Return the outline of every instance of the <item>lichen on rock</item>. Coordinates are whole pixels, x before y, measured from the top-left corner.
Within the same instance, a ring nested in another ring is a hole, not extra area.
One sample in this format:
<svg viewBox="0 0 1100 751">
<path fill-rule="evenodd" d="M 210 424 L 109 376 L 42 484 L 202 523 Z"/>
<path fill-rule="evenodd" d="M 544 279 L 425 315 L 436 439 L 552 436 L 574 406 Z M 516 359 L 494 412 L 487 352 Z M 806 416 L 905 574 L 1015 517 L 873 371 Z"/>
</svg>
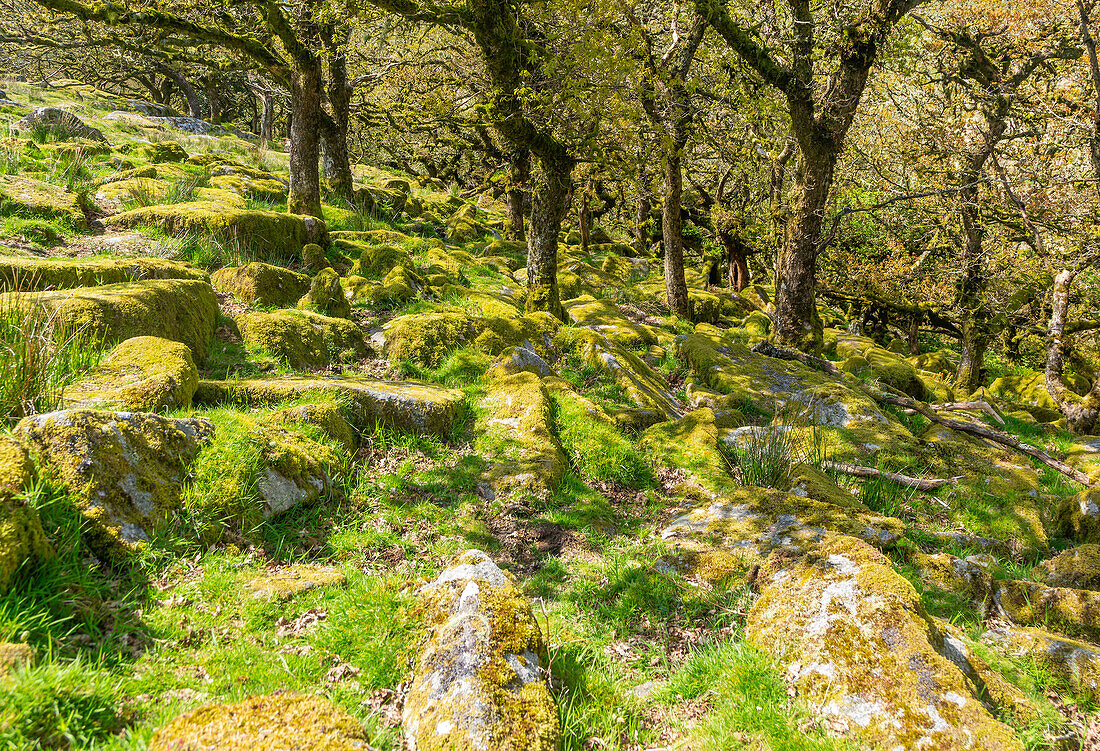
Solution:
<svg viewBox="0 0 1100 751">
<path fill-rule="evenodd" d="M 404 735 L 411 751 L 425 751 L 491 749 L 498 751 L 553 751 L 560 746 L 560 729 L 557 708 L 541 674 L 547 659 L 542 635 L 529 604 L 509 576 L 481 551 L 468 550 L 434 581 L 417 592 L 427 625 L 433 630 L 420 654 L 403 710 Z"/>
<path fill-rule="evenodd" d="M 247 581 L 244 586 L 254 597 L 284 600 L 311 590 L 326 587 L 346 585 L 347 581 L 345 575 L 335 568 L 329 567 L 300 564 L 265 572 L 261 575 Z"/>
</svg>

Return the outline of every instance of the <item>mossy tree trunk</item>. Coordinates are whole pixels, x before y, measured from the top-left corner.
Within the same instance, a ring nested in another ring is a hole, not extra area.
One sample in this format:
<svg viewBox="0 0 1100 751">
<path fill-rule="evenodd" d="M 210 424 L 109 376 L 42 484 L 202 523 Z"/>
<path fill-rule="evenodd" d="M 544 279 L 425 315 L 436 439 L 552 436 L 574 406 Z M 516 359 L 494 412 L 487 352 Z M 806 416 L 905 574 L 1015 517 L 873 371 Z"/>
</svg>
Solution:
<svg viewBox="0 0 1100 751">
<path fill-rule="evenodd" d="M 510 163 L 510 178 L 509 185 L 506 195 L 506 216 L 508 224 L 508 230 L 507 239 L 518 241 L 526 240 L 525 225 L 525 206 L 526 198 L 525 194 L 531 175 L 530 151 L 526 149 L 519 149 L 512 155 Z"/>
<path fill-rule="evenodd" d="M 295 71 L 292 77 L 292 98 L 293 116 L 290 129 L 290 154 L 288 212 L 322 218 L 319 169 L 319 134 L 321 127 L 321 86 L 322 82 L 320 64 L 315 61 L 314 65 Z"/>
<path fill-rule="evenodd" d="M 661 214 L 662 218 L 662 232 L 664 255 L 664 272 L 666 287 L 666 299 L 672 313 L 687 320 L 691 319 L 692 313 L 686 282 L 683 254 L 682 219 L 681 213 L 682 181 L 681 150 L 673 145 L 665 149 L 662 162 L 663 173 Z"/>
<path fill-rule="evenodd" d="M 1086 396 L 1081 397 L 1065 386 L 1063 379 L 1066 319 L 1069 305 L 1069 293 L 1076 273 L 1069 269 L 1063 269 L 1055 275 L 1052 297 L 1052 314 L 1048 329 L 1047 356 L 1045 371 L 1045 386 L 1067 421 L 1070 430 L 1079 434 L 1091 433 L 1100 417 L 1100 379 L 1096 380 Z"/>
<path fill-rule="evenodd" d="M 580 245 L 582 254 L 587 254 L 590 243 L 590 226 L 591 216 L 589 208 L 590 194 L 589 186 L 586 186 L 581 192 L 578 210 L 578 226 L 580 237 Z"/>
<path fill-rule="evenodd" d="M 748 264 L 748 253 L 745 245 L 737 234 L 730 232 L 722 232 L 719 238 L 726 250 L 728 266 L 728 288 L 740 293 L 747 287 L 751 280 Z"/>
<path fill-rule="evenodd" d="M 347 143 L 350 114 L 350 106 L 353 89 L 348 77 L 346 56 L 342 49 L 333 43 L 333 33 L 330 29 L 325 35 L 325 45 L 327 52 L 327 98 L 330 112 L 322 112 L 321 121 L 322 127 L 321 132 L 324 174 L 329 190 L 334 194 L 346 199 L 351 199 L 354 187 Z"/>
<path fill-rule="evenodd" d="M 203 116 L 202 101 L 194 87 L 182 73 L 166 65 L 161 65 L 157 68 L 166 78 L 172 81 L 185 99 L 189 116 L 200 120 Z"/>
<path fill-rule="evenodd" d="M 565 319 L 561 306 L 557 275 L 558 238 L 561 228 L 561 222 L 568 208 L 572 186 L 572 159 L 566 159 L 559 163 L 543 161 L 537 187 L 533 194 L 528 257 L 528 293 L 525 307 L 527 312 L 547 311 L 559 318 Z"/>
<path fill-rule="evenodd" d="M 634 238 L 633 246 L 636 253 L 640 256 L 644 255 L 649 249 L 649 223 L 652 206 L 650 197 L 643 177 L 639 185 L 639 194 L 636 205 L 635 221 L 633 230 Z"/>
<path fill-rule="evenodd" d="M 791 126 L 801 157 L 794 201 L 776 267 L 776 308 L 774 336 L 781 344 L 817 353 L 821 349 L 823 332 L 815 304 L 816 260 L 820 247 L 824 217 L 835 168 L 877 55 L 898 21 L 922 0 L 875 0 L 872 11 L 854 14 L 850 23 L 837 31 L 843 42 L 823 49 L 816 36 L 817 27 L 834 21 L 814 18 L 815 8 L 806 0 L 790 1 L 790 26 L 772 48 L 763 45 L 756 29 L 732 16 L 723 0 L 695 0 L 696 9 L 725 41 L 729 48 L 767 83 L 785 96 Z M 825 81 L 815 67 L 826 61 L 834 68 Z"/>
<path fill-rule="evenodd" d="M 261 104 L 261 112 L 259 134 L 261 142 L 265 147 L 270 148 L 272 144 L 274 135 L 275 98 L 273 93 L 268 91 L 260 92 Z"/>
</svg>

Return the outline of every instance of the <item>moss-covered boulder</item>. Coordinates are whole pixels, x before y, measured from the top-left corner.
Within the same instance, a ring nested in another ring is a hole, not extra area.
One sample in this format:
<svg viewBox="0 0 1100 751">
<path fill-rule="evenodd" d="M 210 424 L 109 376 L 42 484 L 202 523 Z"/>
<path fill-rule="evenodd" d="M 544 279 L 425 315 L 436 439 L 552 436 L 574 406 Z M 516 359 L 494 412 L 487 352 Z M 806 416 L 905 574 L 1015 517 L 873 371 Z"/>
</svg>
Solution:
<svg viewBox="0 0 1100 751">
<path fill-rule="evenodd" d="M 528 372 L 543 378 L 547 378 L 553 375 L 553 370 L 547 361 L 532 350 L 525 347 L 517 346 L 504 351 L 488 372 L 489 378 L 513 375 L 522 372 Z"/>
<path fill-rule="evenodd" d="M 490 316 L 479 317 L 461 309 L 443 309 L 397 317 L 387 324 L 385 348 L 388 358 L 395 363 L 408 359 L 428 367 L 436 367 L 449 352 L 469 343 L 487 354 L 497 355 L 513 346 L 524 346 L 541 354 L 548 353 L 561 323 L 548 313 L 536 313 L 514 317 Z"/>
<path fill-rule="evenodd" d="M 142 145 L 138 151 L 150 162 L 154 164 L 183 162 L 188 159 L 188 154 L 178 142 L 172 141 L 160 141 Z"/>
<path fill-rule="evenodd" d="M 414 268 L 413 260 L 407 251 L 402 248 L 391 245 L 377 245 L 361 243 L 353 241 L 338 239 L 333 242 L 334 247 L 356 258 L 348 274 L 360 276 L 371 279 L 380 279 L 384 277 L 392 270 L 397 267 Z"/>
<path fill-rule="evenodd" d="M 751 312 L 742 322 L 741 326 L 749 332 L 750 337 L 765 338 L 769 336 L 771 329 L 771 318 L 762 311 L 757 310 Z"/>
<path fill-rule="evenodd" d="M 374 308 L 384 305 L 392 305 L 408 301 L 417 297 L 418 291 L 422 284 L 422 280 L 402 266 L 398 266 L 389 271 L 381 282 L 374 282 L 358 276 L 347 276 L 342 282 L 346 289 L 348 297 L 355 305 Z"/>
<path fill-rule="evenodd" d="M 59 221 L 71 230 L 84 230 L 88 227 L 86 218 L 77 195 L 55 185 L 26 177 L 14 175 L 0 175 L 0 215 L 13 215 Z"/>
<path fill-rule="evenodd" d="M 799 698 L 828 720 L 831 729 L 864 745 L 879 749 L 973 749 L 977 743 L 990 751 L 1016 751 L 1024 747 L 1008 727 L 995 720 L 958 667 L 942 654 L 943 640 L 912 586 L 894 571 L 888 559 L 872 547 L 846 536 L 830 536 L 805 556 L 793 558 L 787 553 L 775 553 L 760 570 L 761 594 L 749 613 L 745 638 L 756 647 L 777 653 Z"/>
<path fill-rule="evenodd" d="M 10 293 L 0 296 L 0 306 L 13 303 L 23 306 L 41 306 L 49 315 L 53 326 L 64 333 L 98 339 L 107 345 L 140 336 L 153 336 L 180 342 L 188 346 L 198 362 L 205 361 L 213 334 L 218 306 L 213 288 L 205 281 L 168 279 L 32 293 Z"/>
<path fill-rule="evenodd" d="M 58 290 L 157 279 L 173 279 L 206 280 L 206 273 L 184 263 L 154 258 L 137 258 L 127 259 L 93 258 L 79 259 L 55 258 L 0 257 L 0 289 L 24 291 Z"/>
<path fill-rule="evenodd" d="M 294 429 L 265 427 L 257 435 L 264 444 L 256 477 L 256 489 L 262 505 L 261 513 L 264 519 L 270 519 L 298 506 L 315 502 L 331 492 L 333 479 L 331 472 L 338 464 L 337 456 L 331 449 Z"/>
<path fill-rule="evenodd" d="M 242 196 L 265 201 L 278 202 L 285 198 L 288 192 L 288 187 L 281 180 L 270 177 L 250 175 L 236 170 L 231 172 L 212 176 L 209 181 L 210 187 L 230 192 Z"/>
<path fill-rule="evenodd" d="M 200 381 L 194 400 L 201 404 L 272 404 L 314 395 L 346 404 L 345 414 L 357 429 L 373 429 L 377 422 L 407 432 L 448 435 L 464 407 L 465 397 L 462 392 L 412 381 L 396 382 L 349 376 L 289 376 L 276 378 L 217 381 Z"/>
<path fill-rule="evenodd" d="M 1100 543 L 1100 490 L 1088 488 L 1073 496 L 1062 499 L 1055 510 L 1054 519 L 1055 530 L 1060 534 L 1081 543 Z"/>
<path fill-rule="evenodd" d="M 313 243 L 309 243 L 302 247 L 302 262 L 307 268 L 315 273 L 330 266 L 324 248 L 317 244 Z"/>
<path fill-rule="evenodd" d="M 497 751 L 555 751 L 561 745 L 558 710 L 541 674 L 547 665 L 547 654 L 540 629 L 529 604 L 510 577 L 481 552 L 472 549 L 462 555 L 432 583 L 417 591 L 427 626 L 431 628 L 428 642 L 421 652 L 403 710 L 403 724 L 407 745 L 416 751 L 440 749 L 493 749 Z"/>
<path fill-rule="evenodd" d="M 484 435 L 478 439 L 479 452 L 486 456 L 490 464 L 488 479 L 496 492 L 547 497 L 557 489 L 566 467 L 566 461 L 552 433 L 552 403 L 542 380 L 532 373 L 522 372 L 494 380 L 489 387 L 482 407 L 486 417 Z"/>
<path fill-rule="evenodd" d="M 1042 562 L 1039 567 L 1044 576 L 1045 583 L 1054 587 L 1100 590 L 1100 544 L 1085 544 L 1062 552 L 1052 558 Z"/>
<path fill-rule="evenodd" d="M 211 282 L 218 291 L 231 294 L 245 304 L 269 307 L 283 307 L 292 306 L 309 291 L 310 279 L 304 274 L 277 266 L 260 262 L 254 262 L 244 266 L 226 267 L 216 271 L 211 275 Z"/>
<path fill-rule="evenodd" d="M 332 317 L 345 318 L 350 317 L 351 305 L 339 277 L 333 269 L 326 268 L 317 273 L 312 280 L 308 291 L 298 302 L 297 308 L 304 310 L 312 310 Z"/>
<path fill-rule="evenodd" d="M 992 577 L 988 570 L 971 562 L 944 552 L 929 554 L 918 551 L 911 555 L 909 560 L 917 569 L 926 585 L 965 596 L 972 601 L 980 603 L 991 595 Z"/>
<path fill-rule="evenodd" d="M 34 467 L 22 445 L 11 438 L 0 436 L 0 593 L 6 592 L 13 578 L 20 569 L 32 567 L 51 557 L 53 552 L 47 540 L 37 513 L 33 508 L 24 504 L 16 495 L 29 487 L 34 477 Z"/>
<path fill-rule="evenodd" d="M 1094 645 L 1054 635 L 1040 629 L 1017 627 L 1001 622 L 982 634 L 981 641 L 992 646 L 1010 657 L 1035 660 L 1057 677 L 1065 681 L 1075 690 L 1086 696 L 1100 696 L 1100 648 Z"/>
<path fill-rule="evenodd" d="M 370 747 L 369 737 L 359 722 L 322 697 L 289 693 L 279 693 L 252 697 L 238 703 L 209 705 L 176 717 L 157 731 L 149 745 L 150 751 L 201 751 L 207 749 L 233 749 L 237 751 L 270 751 L 274 749 L 314 749 L 318 751 L 363 751 Z"/>
<path fill-rule="evenodd" d="M 128 228 L 146 226 L 156 227 L 171 235 L 190 233 L 211 237 L 230 244 L 248 249 L 261 258 L 297 258 L 305 244 L 323 239 L 326 233 L 324 223 L 316 218 L 278 212 L 240 208 L 213 201 L 197 201 L 185 203 L 148 206 L 119 213 L 104 220 L 110 226 Z"/>
<path fill-rule="evenodd" d="M 678 420 L 659 423 L 647 429 L 639 438 L 639 447 L 651 461 L 657 471 L 671 470 L 680 472 L 686 485 L 685 494 L 714 498 L 725 496 L 736 491 L 736 484 L 725 469 L 725 461 L 718 448 L 718 432 L 713 411 L 708 408 L 701 408 L 690 413 Z"/>
<path fill-rule="evenodd" d="M 1001 612 L 1017 624 L 1028 626 L 1045 626 L 1073 636 L 1081 636 L 1094 640 L 1100 637 L 1100 593 L 1094 591 L 1060 587 L 1051 587 L 1035 582 L 1010 580 L 997 582 L 994 588 L 994 601 Z"/>
<path fill-rule="evenodd" d="M 355 431 L 346 420 L 340 407 L 334 403 L 319 402 L 290 407 L 270 413 L 268 423 L 274 425 L 294 424 L 314 426 L 320 430 L 326 438 L 339 444 L 349 451 L 354 451 L 357 442 Z"/>
<path fill-rule="evenodd" d="M 90 548 L 106 560 L 119 561 L 166 526 L 181 509 L 180 490 L 188 465 L 213 436 L 213 426 L 203 418 L 171 419 L 148 413 L 83 410 L 69 410 L 28 417 L 18 424 L 14 433 L 31 447 L 38 461 L 48 466 L 74 497 L 87 521 L 85 538 Z"/>
<path fill-rule="evenodd" d="M 604 299 L 597 299 L 587 295 L 575 299 L 564 301 L 561 305 L 575 325 L 595 330 L 613 342 L 628 347 L 648 346 L 656 343 L 656 336 L 646 325 L 636 323 L 627 318 L 612 301 Z"/>
<path fill-rule="evenodd" d="M 987 387 L 990 393 L 1009 402 L 1022 405 L 1038 419 L 1043 422 L 1055 419 L 1060 415 L 1057 405 L 1046 389 L 1044 375 L 1039 373 L 1024 375 L 998 377 Z"/>
<path fill-rule="evenodd" d="M 326 368 L 334 362 L 346 362 L 360 359 L 368 352 L 361 327 L 345 318 L 334 318 L 306 310 L 278 310 L 270 312 L 249 312 L 238 315 L 235 320 L 243 341 L 248 349 L 257 349 L 275 356 L 296 370 Z"/>
<path fill-rule="evenodd" d="M 108 140 L 101 131 L 84 123 L 77 115 L 59 108 L 50 106 L 43 106 L 33 110 L 11 126 L 12 133 L 32 133 L 39 130 L 52 135 L 59 140 L 68 140 L 79 139 L 108 144 Z"/>
<path fill-rule="evenodd" d="M 185 344 L 155 337 L 143 336 L 129 339 L 119 344 L 101 364 L 79 380 L 63 390 L 62 403 L 69 408 L 98 409 L 120 409 L 143 412 L 158 412 L 189 407 L 198 382 L 198 373 L 190 350 Z"/>
</svg>

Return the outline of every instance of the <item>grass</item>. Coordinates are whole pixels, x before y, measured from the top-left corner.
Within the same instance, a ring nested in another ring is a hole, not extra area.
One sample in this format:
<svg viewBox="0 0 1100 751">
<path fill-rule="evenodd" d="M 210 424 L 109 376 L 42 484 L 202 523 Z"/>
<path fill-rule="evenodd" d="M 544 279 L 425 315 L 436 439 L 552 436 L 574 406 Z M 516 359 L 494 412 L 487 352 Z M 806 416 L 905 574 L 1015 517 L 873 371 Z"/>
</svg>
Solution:
<svg viewBox="0 0 1100 751">
<path fill-rule="evenodd" d="M 581 476 L 596 482 L 607 482 L 631 488 L 640 488 L 652 485 L 653 477 L 648 463 L 635 444 L 604 416 L 602 420 L 591 412 L 591 408 L 572 395 L 562 392 L 552 394 L 556 410 L 556 430 L 563 449 Z"/>
<path fill-rule="evenodd" d="M 63 388 L 97 364 L 105 351 L 103 344 L 93 333 L 80 328 L 72 329 L 57 322 L 55 315 L 22 293 L 0 294 L 0 405 L 0 420 L 13 421 L 29 415 L 51 411 L 59 405 Z"/>
</svg>

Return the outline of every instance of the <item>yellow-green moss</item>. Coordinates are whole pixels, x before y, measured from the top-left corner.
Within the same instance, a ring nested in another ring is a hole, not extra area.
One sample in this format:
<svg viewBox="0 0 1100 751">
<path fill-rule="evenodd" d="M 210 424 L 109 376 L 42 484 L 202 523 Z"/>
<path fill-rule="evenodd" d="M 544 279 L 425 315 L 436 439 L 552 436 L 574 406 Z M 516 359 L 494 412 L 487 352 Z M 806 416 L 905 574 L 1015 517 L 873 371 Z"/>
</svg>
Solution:
<svg viewBox="0 0 1100 751">
<path fill-rule="evenodd" d="M 149 746 L 151 751 L 199 751 L 203 749 L 233 749 L 237 751 L 267 751 L 296 748 L 318 751 L 351 751 L 369 747 L 369 737 L 358 722 L 324 698 L 290 693 L 254 697 L 232 704 L 209 705 L 171 720 L 155 734 Z"/>
<path fill-rule="evenodd" d="M 464 406 L 465 398 L 462 392 L 412 381 L 399 382 L 383 381 L 351 376 L 300 376 L 248 380 L 200 381 L 194 400 L 198 403 L 211 405 L 226 404 L 274 404 L 315 394 L 347 404 L 346 415 L 357 429 L 373 429 L 377 422 L 408 432 L 447 435 Z"/>
<path fill-rule="evenodd" d="M 349 273 L 371 279 L 380 279 L 384 277 L 392 270 L 397 267 L 413 268 L 413 261 L 406 250 L 392 245 L 372 245 L 344 239 L 333 240 L 334 247 L 357 259 L 353 265 Z"/>
<path fill-rule="evenodd" d="M 1096 645 L 1054 635 L 1038 629 L 1000 624 L 982 635 L 982 641 L 993 646 L 1011 657 L 1033 659 L 1043 666 L 1055 676 L 1067 682 L 1074 690 L 1087 697 L 1100 697 L 1100 651 Z"/>
<path fill-rule="evenodd" d="M 319 429 L 330 440 L 338 443 L 351 453 L 356 447 L 356 433 L 344 417 L 340 407 L 333 403 L 318 402 L 288 408 L 274 412 L 268 418 L 269 424 L 278 425 L 289 423 L 311 425 Z"/>
<path fill-rule="evenodd" d="M 181 342 L 189 347 L 197 361 L 203 362 L 207 355 L 218 308 L 213 288 L 206 281 L 166 279 L 110 285 L 99 287 L 25 293 L 8 293 L 1 296 L 0 305 L 15 303 L 24 306 L 40 305 L 50 314 L 52 325 L 66 331 L 100 339 L 105 343 L 113 343 L 139 336 L 153 336 Z"/>
<path fill-rule="evenodd" d="M 613 302 L 605 299 L 596 299 L 587 295 L 567 301 L 561 305 L 575 325 L 593 329 L 616 343 L 629 347 L 656 344 L 656 338 L 649 328 L 628 319 Z"/>
<path fill-rule="evenodd" d="M 141 154 L 152 163 L 156 164 L 161 163 L 172 163 L 184 161 L 188 159 L 188 154 L 179 143 L 172 141 L 160 141 L 152 143 L 145 144 L 140 147 Z"/>
<path fill-rule="evenodd" d="M 35 650 L 28 644 L 0 642 L 0 679 L 17 670 L 33 666 L 35 659 Z M 4 587 L 0 586 L 0 592 Z"/>
<path fill-rule="evenodd" d="M 1043 625 L 1069 635 L 1086 637 L 1094 640 L 1100 636 L 1100 592 L 1059 587 L 1051 587 L 1033 582 L 1017 581 L 999 581 L 994 590 L 995 600 L 999 608 L 1012 620 L 1022 625 Z"/>
<path fill-rule="evenodd" d="M 313 310 L 326 315 L 339 318 L 350 318 L 351 306 L 337 273 L 332 268 L 325 268 L 318 272 L 312 280 L 308 291 L 298 302 L 297 307 L 302 310 Z"/>
<path fill-rule="evenodd" d="M 277 307 L 283 307 L 295 304 L 309 290 L 310 280 L 308 276 L 281 267 L 259 262 L 254 262 L 244 266 L 223 268 L 211 274 L 211 282 L 217 290 L 231 294 L 246 304 Z"/>
<path fill-rule="evenodd" d="M 148 258 L 119 259 L 99 258 L 83 259 L 0 257 L 0 290 L 32 291 L 55 290 L 158 279 L 206 280 L 206 274 L 186 264 L 167 260 Z"/>
<path fill-rule="evenodd" d="M 1065 551 L 1041 563 L 1039 568 L 1043 571 L 1046 583 L 1052 586 L 1082 589 L 1100 589 L 1100 544 L 1085 544 Z"/>
<path fill-rule="evenodd" d="M 269 312 L 249 312 L 238 315 L 235 319 L 243 341 L 248 348 L 261 350 L 278 358 L 294 369 L 319 369 L 328 367 L 332 362 L 356 360 L 364 356 L 367 350 L 362 331 L 357 324 L 342 318 L 334 318 L 305 310 L 280 310 Z"/>
<path fill-rule="evenodd" d="M 77 195 L 69 192 L 61 187 L 26 177 L 11 175 L 0 175 L 0 215 L 16 215 L 60 221 L 71 229 L 82 230 L 87 228 L 87 222 Z"/>
<path fill-rule="evenodd" d="M 495 355 L 510 347 L 529 343 L 536 352 L 545 352 L 561 323 L 548 314 L 535 313 L 513 318 L 495 317 L 476 317 L 463 310 L 436 310 L 430 312 L 406 315 L 393 319 L 388 325 L 386 345 L 387 355 L 392 362 L 411 360 L 427 367 L 436 367 L 449 352 L 467 343 L 476 343 L 483 351 Z M 479 341 L 487 331 L 493 334 Z"/>
<path fill-rule="evenodd" d="M 172 235 L 191 233 L 207 236 L 269 256 L 297 257 L 303 245 L 312 241 L 319 230 L 312 232 L 307 228 L 307 218 L 291 214 L 226 206 L 213 201 L 196 202 L 142 207 L 115 215 L 106 219 L 107 225 L 122 227 L 154 226 Z"/>
<path fill-rule="evenodd" d="M 268 201 L 281 201 L 287 194 L 287 188 L 281 180 L 265 177 L 253 177 L 246 174 L 226 174 L 213 176 L 209 180 L 209 187 L 226 191 L 251 198 Z"/>
<path fill-rule="evenodd" d="M 156 412 L 188 408 L 198 382 L 198 373 L 189 348 L 184 344 L 150 336 L 130 338 L 118 345 L 100 365 L 79 380 L 64 389 L 62 402 L 68 408 L 118 408 L 135 411 Z"/>
<path fill-rule="evenodd" d="M 301 564 L 266 572 L 244 583 L 245 588 L 256 597 L 284 600 L 317 588 L 346 585 L 346 576 L 335 568 Z"/>
<path fill-rule="evenodd" d="M 494 380 L 488 390 L 484 403 L 484 411 L 487 416 L 483 435 L 477 439 L 478 450 L 490 461 L 489 480 L 498 492 L 545 496 L 555 491 L 562 478 L 567 463 L 551 431 L 552 402 L 540 378 L 532 373 L 524 372 Z"/>
</svg>

